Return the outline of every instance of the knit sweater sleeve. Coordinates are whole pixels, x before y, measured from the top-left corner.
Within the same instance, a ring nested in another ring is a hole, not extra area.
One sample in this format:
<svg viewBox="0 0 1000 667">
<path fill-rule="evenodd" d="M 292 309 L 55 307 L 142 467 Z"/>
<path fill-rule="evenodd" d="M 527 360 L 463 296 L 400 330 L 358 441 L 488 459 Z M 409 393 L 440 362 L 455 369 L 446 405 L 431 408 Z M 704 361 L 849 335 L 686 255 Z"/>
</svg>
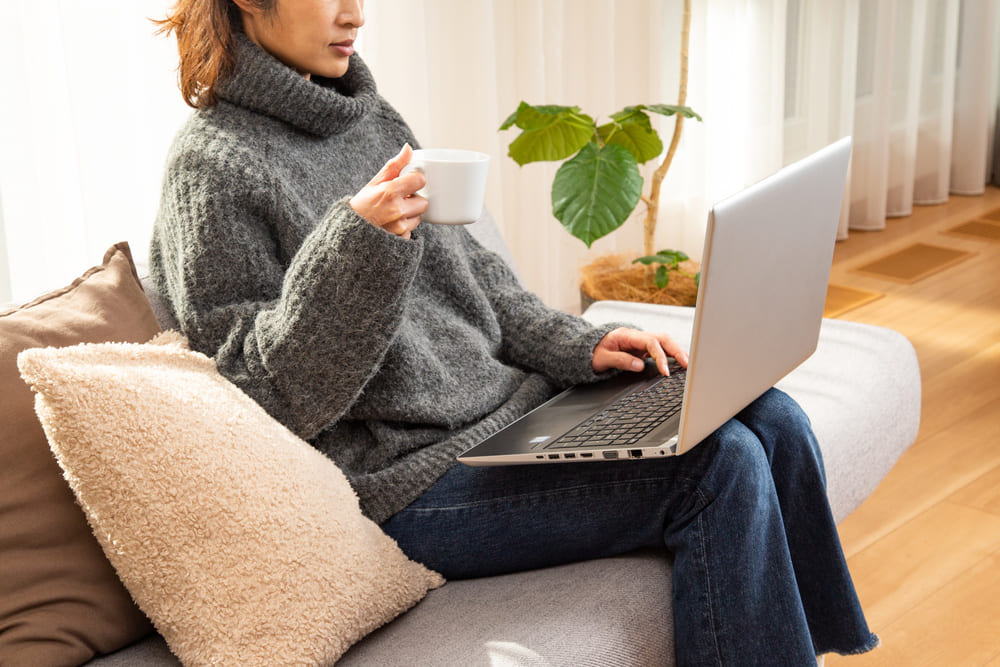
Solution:
<svg viewBox="0 0 1000 667">
<path fill-rule="evenodd" d="M 333 204 L 291 257 L 282 257 L 277 232 L 303 221 L 285 220 L 275 226 L 274 217 L 295 215 L 296 207 L 288 204 L 288 195 L 265 169 L 250 169 L 246 160 L 186 156 L 167 170 L 163 205 L 154 234 L 150 264 L 159 289 L 166 293 L 184 332 L 194 348 L 214 357 L 221 372 L 295 433 L 307 440 L 342 417 L 376 372 L 402 317 L 405 294 L 420 261 L 423 243 L 394 236 L 362 220 L 342 199 Z"/>
<path fill-rule="evenodd" d="M 501 356 L 506 362 L 542 373 L 561 386 L 591 382 L 607 377 L 612 373 L 595 373 L 591 365 L 594 350 L 599 341 L 610 331 L 625 323 L 611 323 L 595 327 L 581 318 L 546 306 L 537 295 L 524 289 L 505 261 L 497 254 L 483 247 L 468 234 L 467 241 L 471 262 L 478 281 L 488 296 L 501 328 L 502 335 Z"/>
</svg>

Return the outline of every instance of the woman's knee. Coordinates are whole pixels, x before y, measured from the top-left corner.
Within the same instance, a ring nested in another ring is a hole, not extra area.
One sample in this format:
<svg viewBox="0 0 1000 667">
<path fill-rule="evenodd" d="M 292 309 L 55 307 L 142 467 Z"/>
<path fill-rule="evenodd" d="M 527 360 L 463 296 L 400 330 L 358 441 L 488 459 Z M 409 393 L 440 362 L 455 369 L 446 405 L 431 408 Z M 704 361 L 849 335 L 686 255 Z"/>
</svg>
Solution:
<svg viewBox="0 0 1000 667">
<path fill-rule="evenodd" d="M 825 479 L 825 473 L 822 453 L 808 416 L 796 401 L 780 390 L 771 389 L 736 417 L 757 435 L 773 468 L 777 466 L 784 476 L 798 470 L 818 471 L 820 476 Z"/>
<path fill-rule="evenodd" d="M 735 417 L 760 436 L 766 447 L 769 440 L 790 440 L 811 443 L 815 441 L 811 420 L 798 403 L 787 394 L 772 387 Z"/>
<path fill-rule="evenodd" d="M 808 416 L 798 403 L 786 393 L 776 388 L 771 388 L 763 394 L 740 413 L 740 417 L 747 416 L 749 421 L 757 421 L 781 424 L 785 428 L 791 430 L 811 430 L 812 426 Z"/>
<path fill-rule="evenodd" d="M 712 444 L 710 448 L 712 452 L 711 475 L 716 482 L 735 487 L 754 495 L 767 490 L 772 484 L 770 464 L 767 454 L 756 434 L 736 420 L 730 420 L 716 431 L 710 438 Z"/>
</svg>

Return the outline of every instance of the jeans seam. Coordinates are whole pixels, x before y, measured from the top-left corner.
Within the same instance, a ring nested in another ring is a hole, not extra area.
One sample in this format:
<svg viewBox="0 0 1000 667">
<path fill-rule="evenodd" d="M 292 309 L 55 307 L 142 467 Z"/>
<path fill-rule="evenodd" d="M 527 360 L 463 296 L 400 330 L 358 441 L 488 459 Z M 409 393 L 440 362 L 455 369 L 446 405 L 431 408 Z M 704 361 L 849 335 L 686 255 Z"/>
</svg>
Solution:
<svg viewBox="0 0 1000 667">
<path fill-rule="evenodd" d="M 699 542 L 701 546 L 700 553 L 700 565 L 705 574 L 706 586 L 706 594 L 708 598 L 708 620 L 710 625 L 716 664 L 722 665 L 717 623 L 714 617 L 715 593 L 714 584 L 708 564 L 708 549 L 711 548 L 707 532 L 704 528 L 704 515 L 700 512 L 697 518 Z M 709 502 L 701 488 L 695 487 L 693 491 L 703 507 Z"/>
</svg>

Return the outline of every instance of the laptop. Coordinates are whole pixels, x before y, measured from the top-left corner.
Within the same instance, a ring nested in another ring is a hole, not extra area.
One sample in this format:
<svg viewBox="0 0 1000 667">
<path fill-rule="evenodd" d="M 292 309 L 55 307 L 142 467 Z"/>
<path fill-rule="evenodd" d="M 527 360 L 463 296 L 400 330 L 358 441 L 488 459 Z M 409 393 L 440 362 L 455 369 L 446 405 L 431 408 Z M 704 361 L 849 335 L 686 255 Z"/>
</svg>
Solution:
<svg viewBox="0 0 1000 667">
<path fill-rule="evenodd" d="M 670 376 L 661 376 L 649 360 L 643 373 L 624 372 L 604 381 L 571 387 L 460 455 L 457 460 L 472 466 L 649 459 L 684 454 L 771 387 L 816 351 L 851 152 L 851 138 L 847 136 L 715 205 L 709 213 L 687 371 L 672 362 Z"/>
</svg>

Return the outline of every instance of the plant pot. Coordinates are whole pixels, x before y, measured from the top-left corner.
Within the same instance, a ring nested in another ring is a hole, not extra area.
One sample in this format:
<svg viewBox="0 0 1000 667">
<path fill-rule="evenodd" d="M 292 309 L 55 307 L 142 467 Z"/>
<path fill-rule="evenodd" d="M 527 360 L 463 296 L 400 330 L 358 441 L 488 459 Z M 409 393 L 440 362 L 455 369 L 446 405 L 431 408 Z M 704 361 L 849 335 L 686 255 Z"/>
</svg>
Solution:
<svg viewBox="0 0 1000 667">
<path fill-rule="evenodd" d="M 659 288 L 654 284 L 654 270 L 648 267 L 631 263 L 631 259 L 625 255 L 603 255 L 581 269 L 581 305 L 583 312 L 597 300 L 616 300 L 669 305 L 694 306 L 697 298 L 697 286 L 693 277 L 699 269 L 698 263 L 689 260 L 681 263 L 679 272 L 671 272 L 667 287 Z"/>
</svg>

